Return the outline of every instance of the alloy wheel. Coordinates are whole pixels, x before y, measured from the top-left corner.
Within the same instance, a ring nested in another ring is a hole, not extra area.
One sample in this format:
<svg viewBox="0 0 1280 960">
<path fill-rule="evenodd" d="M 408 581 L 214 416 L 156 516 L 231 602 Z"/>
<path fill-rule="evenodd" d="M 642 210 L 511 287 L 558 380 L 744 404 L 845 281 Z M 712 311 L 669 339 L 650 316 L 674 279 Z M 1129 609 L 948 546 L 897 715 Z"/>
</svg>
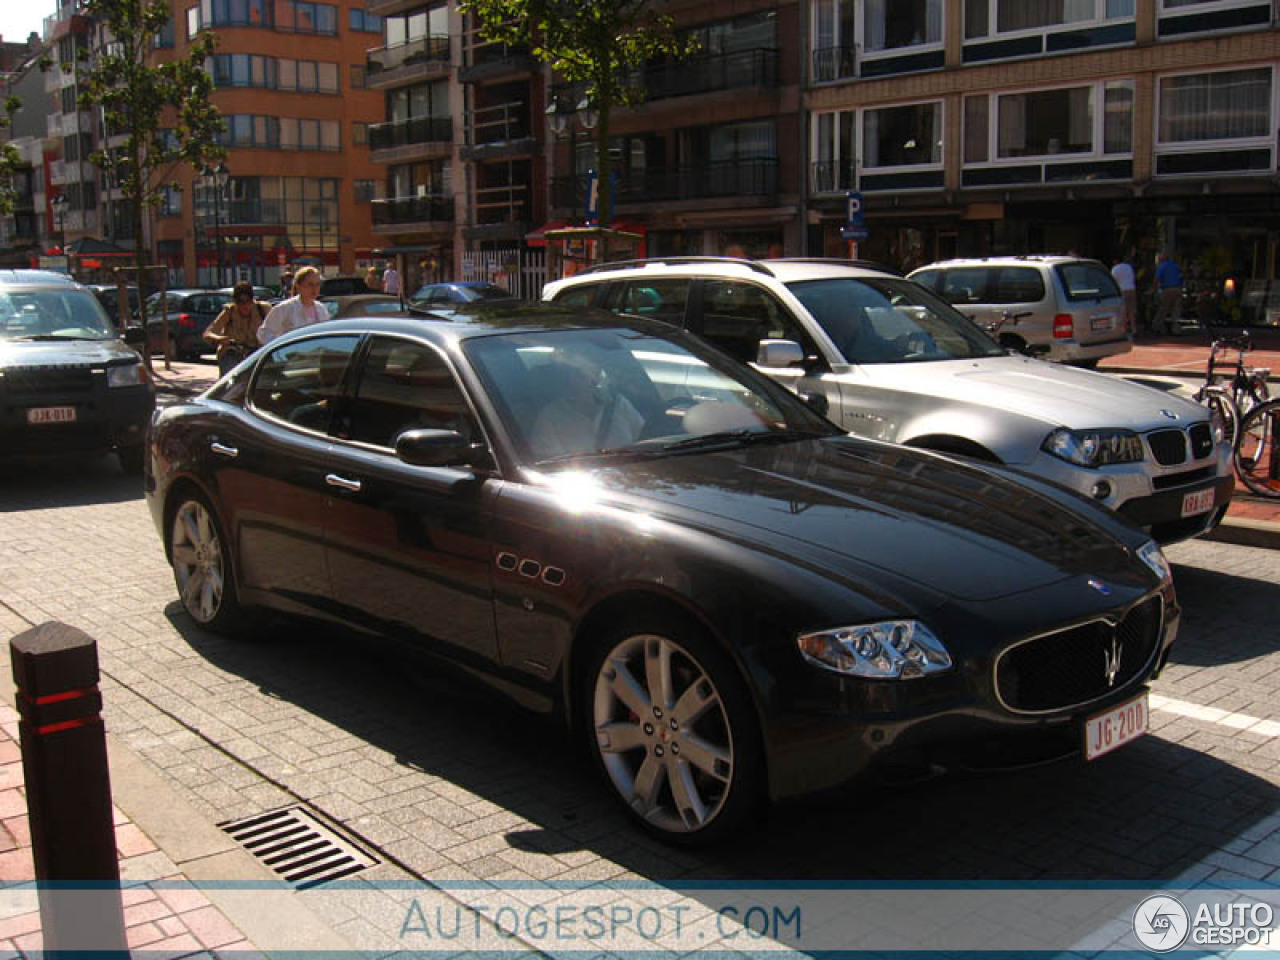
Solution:
<svg viewBox="0 0 1280 960">
<path fill-rule="evenodd" d="M 608 777 L 635 814 L 662 832 L 693 833 L 703 830 L 722 812 L 734 780 L 734 735 L 725 703 L 710 675 L 685 648 L 665 637 L 645 633 L 623 639 L 605 657 L 597 673 L 593 699 L 594 742 Z"/>
<path fill-rule="evenodd" d="M 190 500 L 183 503 L 174 517 L 171 535 L 171 555 L 176 580 L 184 607 L 198 623 L 207 624 L 214 620 L 221 608 L 225 586 L 225 569 L 221 544 L 215 523 L 208 509 L 201 502 Z"/>
</svg>

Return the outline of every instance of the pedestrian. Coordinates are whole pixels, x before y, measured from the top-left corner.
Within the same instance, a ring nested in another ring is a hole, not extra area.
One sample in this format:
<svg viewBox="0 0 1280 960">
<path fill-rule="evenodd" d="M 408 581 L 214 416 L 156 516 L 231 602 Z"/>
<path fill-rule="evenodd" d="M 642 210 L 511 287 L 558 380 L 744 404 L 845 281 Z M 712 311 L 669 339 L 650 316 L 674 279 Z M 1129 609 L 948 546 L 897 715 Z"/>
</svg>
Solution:
<svg viewBox="0 0 1280 960">
<path fill-rule="evenodd" d="M 401 288 L 400 280 L 400 276 L 395 266 L 394 262 L 390 262 L 382 275 L 382 291 L 387 294 L 398 296 Z"/>
<path fill-rule="evenodd" d="M 305 266 L 298 271 L 294 279 L 293 287 L 296 292 L 294 296 L 275 305 L 266 316 L 259 331 L 259 338 L 262 344 L 267 344 L 277 337 L 291 330 L 329 319 L 328 311 L 317 300 L 322 281 L 319 271 L 315 267 Z"/>
<path fill-rule="evenodd" d="M 282 273 L 279 292 L 279 296 L 283 299 L 293 296 L 294 274 L 291 267 L 286 267 Z"/>
<path fill-rule="evenodd" d="M 1137 326 L 1137 288 L 1136 277 L 1133 267 L 1125 258 L 1116 257 L 1112 268 L 1111 273 L 1124 299 L 1126 319 L 1126 330 L 1130 333 L 1136 332 Z"/>
<path fill-rule="evenodd" d="M 1163 251 L 1158 255 L 1155 277 L 1156 311 L 1152 321 L 1153 332 L 1164 333 L 1173 333 L 1180 305 L 1183 279 L 1181 271 L 1173 258 L 1169 253 Z"/>
<path fill-rule="evenodd" d="M 382 289 L 382 281 L 376 266 L 372 265 L 367 268 L 365 279 L 365 284 L 370 292 L 380 292 Z"/>
<path fill-rule="evenodd" d="M 253 285 L 248 281 L 240 281 L 233 287 L 233 301 L 227 304 L 202 335 L 205 341 L 216 346 L 216 353 L 220 376 L 224 375 L 250 353 L 259 347 L 258 331 L 271 309 L 270 305 L 254 299 Z"/>
</svg>

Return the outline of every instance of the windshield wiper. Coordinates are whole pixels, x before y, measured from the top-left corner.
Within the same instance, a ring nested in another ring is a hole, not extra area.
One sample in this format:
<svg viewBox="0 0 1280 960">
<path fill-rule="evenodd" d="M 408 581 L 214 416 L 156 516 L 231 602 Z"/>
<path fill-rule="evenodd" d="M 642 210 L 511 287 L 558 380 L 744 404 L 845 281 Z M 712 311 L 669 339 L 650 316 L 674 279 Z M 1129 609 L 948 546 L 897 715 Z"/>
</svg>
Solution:
<svg viewBox="0 0 1280 960">
<path fill-rule="evenodd" d="M 819 437 L 825 435 L 790 429 L 771 431 L 761 431 L 741 428 L 734 430 L 717 432 L 691 437 L 665 444 L 662 448 L 667 451 L 687 450 L 731 444 L 751 444 L 767 442 L 780 442 Z"/>
<path fill-rule="evenodd" d="M 632 445 L 628 445 L 592 451 L 586 451 L 555 456 L 536 461 L 536 465 L 549 465 L 579 461 L 597 461 L 601 460 L 635 458 L 640 459 L 653 457 L 661 455 L 662 450 Z"/>
</svg>

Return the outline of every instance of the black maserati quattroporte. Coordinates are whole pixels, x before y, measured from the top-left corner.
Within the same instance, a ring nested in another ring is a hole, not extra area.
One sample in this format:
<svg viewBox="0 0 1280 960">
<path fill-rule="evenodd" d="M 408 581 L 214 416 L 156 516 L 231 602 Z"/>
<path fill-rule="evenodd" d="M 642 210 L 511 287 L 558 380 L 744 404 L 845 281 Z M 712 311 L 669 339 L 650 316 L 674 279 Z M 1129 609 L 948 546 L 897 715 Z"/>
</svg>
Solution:
<svg viewBox="0 0 1280 960">
<path fill-rule="evenodd" d="M 1068 745 L 1092 760 L 1146 731 L 1146 684 L 1167 659 L 1180 614 L 1167 565 L 1156 543 L 1107 512 L 1062 489 L 964 460 L 845 436 L 802 397 L 665 324 L 520 304 L 441 320 L 410 316 L 338 321 L 299 329 L 262 349 L 201 396 L 157 412 L 150 434 L 145 489 L 187 612 L 201 627 L 234 632 L 255 607 L 315 615 L 402 640 L 425 654 L 460 661 L 535 709 L 559 709 L 582 733 L 605 782 L 645 827 L 669 840 L 699 841 L 731 830 L 759 801 L 817 790 L 874 768 L 993 761 Z"/>
</svg>

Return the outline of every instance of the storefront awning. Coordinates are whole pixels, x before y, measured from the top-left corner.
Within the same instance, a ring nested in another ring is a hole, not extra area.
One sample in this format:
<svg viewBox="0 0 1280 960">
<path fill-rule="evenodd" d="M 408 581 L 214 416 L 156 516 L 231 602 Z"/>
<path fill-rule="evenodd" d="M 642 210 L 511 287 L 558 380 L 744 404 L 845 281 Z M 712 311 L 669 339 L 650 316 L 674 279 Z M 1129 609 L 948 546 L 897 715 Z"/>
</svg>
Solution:
<svg viewBox="0 0 1280 960">
<path fill-rule="evenodd" d="M 440 243 L 432 244 L 414 244 L 398 245 L 374 249 L 371 253 L 375 256 L 385 256 L 406 255 L 430 253 L 437 253 L 441 251 L 444 245 Z"/>
<path fill-rule="evenodd" d="M 524 239 L 529 247 L 536 248 L 545 247 L 547 243 L 546 236 L 546 231 L 562 229 L 569 225 L 567 222 L 562 220 L 552 220 L 525 235 Z"/>
<path fill-rule="evenodd" d="M 133 258 L 134 251 L 126 250 L 110 242 L 93 237 L 81 237 L 66 244 L 66 251 L 67 255 L 78 258 L 89 257 L 97 258 L 102 257 L 124 257 Z"/>
</svg>

